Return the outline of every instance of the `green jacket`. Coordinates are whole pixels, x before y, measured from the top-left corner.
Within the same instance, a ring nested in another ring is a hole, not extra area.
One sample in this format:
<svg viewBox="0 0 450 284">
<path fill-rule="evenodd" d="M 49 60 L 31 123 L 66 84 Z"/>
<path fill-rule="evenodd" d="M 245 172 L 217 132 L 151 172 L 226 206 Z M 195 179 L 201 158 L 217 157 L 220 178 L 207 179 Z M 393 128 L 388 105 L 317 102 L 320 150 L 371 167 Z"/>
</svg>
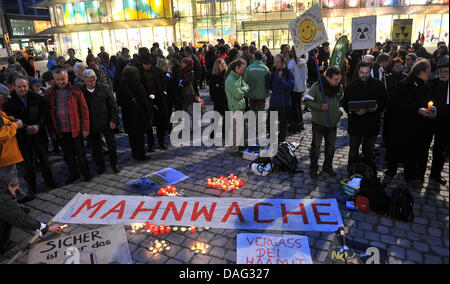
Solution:
<svg viewBox="0 0 450 284">
<path fill-rule="evenodd" d="M 225 85 L 225 90 L 228 102 L 228 106 L 230 111 L 244 111 L 246 107 L 246 103 L 244 97 L 245 93 L 249 92 L 249 87 L 238 73 L 231 71 L 226 80 Z"/>
<path fill-rule="evenodd" d="M 321 108 L 324 103 L 321 88 L 319 82 L 314 83 L 309 90 L 308 90 L 304 100 L 306 106 L 311 110 L 312 116 L 312 121 L 322 126 L 329 127 L 328 125 L 326 111 L 323 111 Z M 340 107 L 340 102 L 343 97 L 343 90 L 342 85 L 338 94 L 334 97 L 327 97 L 328 110 L 330 118 L 331 127 L 335 127 L 339 122 L 340 118 L 343 114 L 343 110 Z"/>
<path fill-rule="evenodd" d="M 269 69 L 264 62 L 260 60 L 257 60 L 250 64 L 247 68 L 244 75 L 244 80 L 249 86 L 249 91 L 245 96 L 251 99 L 264 99 L 268 97 L 269 93 L 265 86 L 265 81 L 266 75 L 270 73 Z"/>
</svg>

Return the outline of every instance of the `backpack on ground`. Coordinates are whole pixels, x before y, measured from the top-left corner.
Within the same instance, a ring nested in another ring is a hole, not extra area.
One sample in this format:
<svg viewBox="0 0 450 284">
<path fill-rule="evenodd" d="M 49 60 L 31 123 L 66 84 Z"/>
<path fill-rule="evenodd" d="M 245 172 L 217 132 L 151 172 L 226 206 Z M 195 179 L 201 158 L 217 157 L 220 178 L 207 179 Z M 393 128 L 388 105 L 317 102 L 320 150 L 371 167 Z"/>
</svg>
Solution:
<svg viewBox="0 0 450 284">
<path fill-rule="evenodd" d="M 368 199 L 371 211 L 373 211 L 381 215 L 389 215 L 390 203 L 389 197 L 385 194 L 385 188 L 378 177 L 375 171 L 369 166 L 363 163 L 356 163 L 352 165 L 349 171 L 351 175 L 360 174 L 363 178 L 360 184 L 360 188 L 357 196 L 362 196 Z"/>
<path fill-rule="evenodd" d="M 279 144 L 277 153 L 272 159 L 274 166 L 277 170 L 283 171 L 287 171 L 293 173 L 301 172 L 297 170 L 297 166 L 298 160 L 295 155 L 294 153 L 297 147 L 297 146 L 292 143 L 288 142 L 283 142 Z"/>
<path fill-rule="evenodd" d="M 390 200 L 390 214 L 391 218 L 405 222 L 411 222 L 414 218 L 413 208 L 414 204 L 412 195 L 407 188 L 393 188 Z"/>
</svg>

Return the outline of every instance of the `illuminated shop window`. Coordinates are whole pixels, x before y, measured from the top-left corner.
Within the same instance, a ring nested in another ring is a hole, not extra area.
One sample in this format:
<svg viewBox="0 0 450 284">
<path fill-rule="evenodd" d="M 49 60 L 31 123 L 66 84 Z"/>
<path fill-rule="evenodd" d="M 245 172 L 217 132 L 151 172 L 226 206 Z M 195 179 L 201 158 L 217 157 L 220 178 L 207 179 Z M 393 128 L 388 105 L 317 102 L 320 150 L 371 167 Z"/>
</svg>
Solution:
<svg viewBox="0 0 450 284">
<path fill-rule="evenodd" d="M 187 17 L 192 16 L 192 7 L 191 0 L 173 0 L 174 16 L 175 17 Z"/>
<path fill-rule="evenodd" d="M 102 33 L 101 31 L 92 31 L 89 33 L 91 42 L 92 50 L 93 54 L 96 55 L 100 52 L 100 47 L 105 45 L 104 44 Z"/>
<path fill-rule="evenodd" d="M 290 11 L 294 11 L 296 2 L 296 0 L 282 0 L 281 3 L 281 11 L 285 11 L 283 12 Z"/>
<path fill-rule="evenodd" d="M 123 4 L 124 14 L 126 20 L 136 20 L 138 19 L 138 15 L 136 1 L 134 0 L 123 0 Z"/>
<path fill-rule="evenodd" d="M 71 45 L 70 48 L 73 48 L 75 50 L 75 54 L 78 58 L 79 55 L 80 57 L 82 53 L 81 50 L 78 35 L 78 33 L 71 33 L 70 35 L 72 39 Z M 68 54 L 67 50 L 62 54 Z M 79 59 L 83 59 L 85 58 L 81 58 Z"/>
<path fill-rule="evenodd" d="M 281 10 L 281 0 L 266 0 L 266 7 L 267 7 L 265 11 L 268 12 L 280 12 Z"/>
<path fill-rule="evenodd" d="M 344 22 L 342 17 L 331 17 L 333 18 L 328 18 L 327 28 L 328 42 L 329 42 L 331 47 L 335 47 L 334 46 L 337 41 L 343 34 L 343 28 Z"/>
<path fill-rule="evenodd" d="M 449 14 L 444 14 L 442 18 L 441 28 L 440 35 L 440 41 L 444 41 L 447 43 L 447 47 L 449 43 Z"/>
<path fill-rule="evenodd" d="M 344 8 L 344 0 L 322 0 L 322 8 Z"/>
<path fill-rule="evenodd" d="M 140 28 L 140 32 L 142 43 L 143 46 L 147 47 L 151 47 L 154 42 L 153 37 L 153 31 L 152 27 L 146 27 L 144 28 Z"/>
<path fill-rule="evenodd" d="M 126 29 L 116 29 L 115 31 L 114 29 L 115 36 L 115 40 L 117 49 L 120 50 L 125 47 L 129 48 L 128 38 L 127 31 Z"/>
<path fill-rule="evenodd" d="M 425 40 L 424 45 L 427 46 L 434 46 L 436 45 L 440 38 L 442 15 L 440 14 L 427 14 L 426 16 L 424 30 L 424 34 Z"/>
<path fill-rule="evenodd" d="M 171 18 L 171 9 L 170 0 L 136 0 L 137 4 L 137 11 L 139 19 L 145 19 L 166 18 Z"/>
<path fill-rule="evenodd" d="M 51 24 L 52 27 L 56 27 L 57 23 L 56 22 L 55 12 L 53 7 L 50 6 L 49 8 L 49 12 L 50 16 Z"/>
<path fill-rule="evenodd" d="M 245 39 L 245 43 L 249 44 L 249 45 L 254 41 L 258 46 L 259 38 L 258 31 L 249 31 L 244 33 Z"/>
<path fill-rule="evenodd" d="M 297 0 L 296 3 L 296 11 L 299 13 L 301 13 L 312 7 L 313 5 L 318 3 L 318 0 L 304 0 L 306 1 Z"/>
<path fill-rule="evenodd" d="M 64 25 L 70 25 L 75 23 L 74 18 L 73 7 L 72 3 L 61 4 Z"/>
<path fill-rule="evenodd" d="M 131 54 L 137 53 L 139 48 L 143 46 L 142 45 L 141 36 L 138 28 L 134 28 L 132 29 L 127 29 L 128 39 L 128 45 L 127 45 L 129 49 Z M 151 46 L 147 47 L 150 48 Z"/>
<path fill-rule="evenodd" d="M 222 30 L 222 37 L 225 41 L 227 43 L 231 45 L 235 43 L 237 39 L 236 36 L 236 28 L 234 27 L 223 27 Z"/>
<path fill-rule="evenodd" d="M 345 0 L 345 7 L 348 8 L 353 8 L 360 7 L 360 0 Z"/>
<path fill-rule="evenodd" d="M 84 60 L 87 56 L 89 51 L 92 51 L 94 54 L 94 50 L 92 50 L 92 47 L 90 33 L 88 32 L 79 32 L 78 35 L 79 42 L 81 50 L 81 55 Z"/>
<path fill-rule="evenodd" d="M 236 4 L 236 12 L 237 14 L 241 14 L 250 15 L 251 13 L 251 0 L 245 0 L 239 1 L 239 0 L 235 2 Z M 223 5 L 225 5 L 225 2 L 227 2 L 231 4 L 231 1 L 229 0 L 222 0 Z M 224 14 L 223 12 L 222 14 Z"/>
<path fill-rule="evenodd" d="M 283 43 L 284 44 L 285 44 L 289 42 L 289 31 L 287 30 L 275 30 L 274 33 L 274 49 L 279 49 Z"/>
<path fill-rule="evenodd" d="M 100 18 L 101 12 L 98 1 L 93 1 L 91 2 L 86 2 L 84 3 L 86 10 L 86 15 L 88 23 L 98 23 L 100 22 Z"/>
<path fill-rule="evenodd" d="M 375 41 L 383 43 L 388 39 L 391 39 L 392 21 L 392 15 L 387 15 L 383 16 L 377 16 L 377 25 L 376 36 L 377 40 Z"/>
<path fill-rule="evenodd" d="M 259 35 L 260 39 L 259 46 L 257 47 L 261 48 L 264 44 L 265 45 L 270 49 L 273 49 L 274 39 L 274 34 L 273 36 L 274 31 L 272 30 L 268 30 L 270 31 L 260 31 Z"/>
<path fill-rule="evenodd" d="M 264 0 L 251 0 L 251 12 L 254 13 L 262 13 L 266 11 L 266 1 Z"/>
<path fill-rule="evenodd" d="M 124 21 L 125 19 L 125 13 L 124 9 L 123 2 L 122 0 L 111 0 L 111 6 L 112 20 L 115 21 Z M 124 0 L 127 1 L 129 0 Z"/>
<path fill-rule="evenodd" d="M 425 14 L 412 14 L 414 15 L 409 15 L 409 18 L 413 20 L 412 33 L 412 43 L 413 43 L 418 39 L 419 33 L 423 33 L 425 21 Z"/>
</svg>

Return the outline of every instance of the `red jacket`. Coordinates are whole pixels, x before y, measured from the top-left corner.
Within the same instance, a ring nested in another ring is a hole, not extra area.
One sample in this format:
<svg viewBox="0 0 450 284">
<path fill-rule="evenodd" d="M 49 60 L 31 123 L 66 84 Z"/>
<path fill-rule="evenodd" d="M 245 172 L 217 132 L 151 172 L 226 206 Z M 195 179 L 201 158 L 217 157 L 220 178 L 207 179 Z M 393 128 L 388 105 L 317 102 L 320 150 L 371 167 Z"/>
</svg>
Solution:
<svg viewBox="0 0 450 284">
<path fill-rule="evenodd" d="M 81 90 L 75 87 L 68 83 L 69 95 L 67 103 L 67 107 L 69 112 L 69 117 L 71 130 L 73 138 L 77 137 L 81 135 L 83 131 L 89 132 L 89 111 L 83 94 Z M 44 100 L 49 110 L 50 118 L 48 122 L 48 130 L 52 136 L 62 137 L 62 133 L 59 132 L 57 123 L 56 114 L 56 85 L 46 91 L 44 96 Z"/>
</svg>

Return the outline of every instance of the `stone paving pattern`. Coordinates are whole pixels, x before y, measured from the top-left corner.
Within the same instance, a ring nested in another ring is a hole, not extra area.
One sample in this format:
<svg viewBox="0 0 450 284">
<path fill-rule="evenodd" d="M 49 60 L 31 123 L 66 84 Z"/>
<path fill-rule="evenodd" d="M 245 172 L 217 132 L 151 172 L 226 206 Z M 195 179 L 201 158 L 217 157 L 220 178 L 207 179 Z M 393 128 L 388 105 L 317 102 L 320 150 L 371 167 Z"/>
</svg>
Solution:
<svg viewBox="0 0 450 284">
<path fill-rule="evenodd" d="M 306 130 L 299 134 L 288 136 L 287 140 L 300 142 L 300 148 L 296 153 L 299 160 L 299 168 L 306 172 L 293 175 L 276 171 L 265 177 L 256 176 L 248 172 L 250 161 L 228 155 L 226 147 L 185 147 L 177 148 L 170 145 L 168 151 L 155 150 L 148 162 L 136 162 L 132 160 L 127 136 L 123 133 L 117 136 L 119 162 L 123 170 L 118 174 L 114 174 L 110 168 L 102 176 L 95 176 L 91 182 L 78 181 L 74 184 L 44 192 L 46 188 L 41 176 L 38 172 L 38 185 L 40 189 L 37 199 L 24 205 L 32 209 L 30 215 L 42 221 L 48 221 L 72 198 L 78 193 L 117 195 L 136 195 L 124 186 L 127 181 L 138 178 L 166 167 L 171 167 L 182 172 L 191 178 L 176 184 L 177 189 L 183 189 L 185 197 L 212 197 L 273 198 L 300 199 L 305 198 L 332 198 L 335 193 L 341 191 L 339 183 L 346 175 L 349 141 L 346 131 L 347 118 L 343 117 L 338 127 L 335 158 L 333 165 L 338 177 L 330 177 L 323 172 L 315 181 L 308 176 L 309 152 L 312 137 L 311 132 L 311 115 L 307 112 L 304 117 Z M 374 214 L 347 210 L 342 202 L 338 202 L 348 236 L 353 240 L 388 250 L 388 263 L 449 263 L 449 185 L 443 186 L 428 184 L 429 170 L 431 166 L 431 153 L 424 187 L 420 190 L 411 191 L 414 198 L 414 220 L 408 224 Z M 134 263 L 163 264 L 232 264 L 236 262 L 236 237 L 237 233 L 255 232 L 262 233 L 262 231 L 221 229 L 199 230 L 195 233 L 185 232 L 172 232 L 168 235 L 154 237 L 146 233 L 132 234 L 130 227 L 126 226 L 130 250 Z M 269 234 L 295 234 L 308 236 L 313 263 L 326 263 L 329 251 L 335 234 L 328 232 L 294 232 L 264 231 Z M 208 177 L 223 175 L 233 173 L 246 181 L 246 185 L 237 192 L 225 192 L 207 188 L 205 184 Z M 57 182 L 63 184 L 68 175 L 68 170 L 61 156 L 51 154 L 50 159 Z M 154 239 L 164 239 L 171 243 L 171 250 L 166 253 L 153 255 L 147 248 Z M 32 232 L 26 232 L 21 229 L 13 228 L 12 239 L 23 245 L 33 236 Z M 70 224 L 63 234 L 67 235 L 94 229 L 101 226 Z M 207 255 L 195 255 L 190 249 L 197 240 L 211 245 Z M 384 157 L 384 149 L 380 148 L 377 157 L 380 177 L 385 166 Z M 402 169 L 391 186 L 404 186 Z M 207 108 L 211 109 L 207 90 L 202 90 L 202 96 L 206 98 Z M 95 173 L 95 166 L 87 148 L 92 173 Z M 443 176 L 449 181 L 448 162 L 445 166 Z M 26 253 L 16 263 L 26 263 Z M 0 257 L 0 263 L 6 263 L 10 258 Z M 429 191 L 433 186 L 441 191 Z M 324 162 L 322 153 L 319 165 Z"/>
</svg>

